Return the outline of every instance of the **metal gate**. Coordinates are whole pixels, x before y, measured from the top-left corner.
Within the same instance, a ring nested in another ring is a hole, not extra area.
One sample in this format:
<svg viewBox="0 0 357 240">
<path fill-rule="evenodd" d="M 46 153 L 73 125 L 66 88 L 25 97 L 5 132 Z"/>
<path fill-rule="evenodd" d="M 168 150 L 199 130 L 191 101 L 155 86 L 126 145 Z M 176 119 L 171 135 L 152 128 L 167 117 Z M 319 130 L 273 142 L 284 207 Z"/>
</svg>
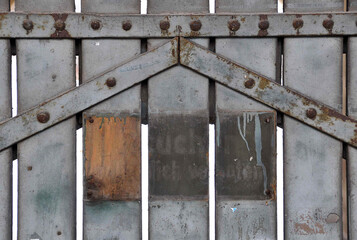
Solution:
<svg viewBox="0 0 357 240">
<path fill-rule="evenodd" d="M 284 234 L 286 239 L 343 239 L 341 158 L 347 158 L 348 202 L 348 235 L 351 240 L 357 239 L 357 121 L 352 117 L 357 117 L 357 25 L 356 0 L 348 1 L 348 13 L 342 0 L 284 0 L 284 14 L 278 14 L 276 0 L 220 0 L 215 3 L 216 14 L 209 14 L 209 0 L 148 0 L 148 15 L 140 15 L 140 2 L 127 0 L 94 1 L 82 0 L 82 13 L 74 13 L 74 0 L 15 0 L 15 12 L 9 12 L 9 0 L 0 0 L 0 59 L 0 151 L 0 239 L 11 239 L 12 217 L 12 159 L 19 159 L 18 239 L 76 239 L 76 164 L 75 130 L 83 126 L 84 179 L 83 226 L 84 239 L 142 239 L 141 138 L 141 124 L 149 124 L 149 239 L 209 239 L 209 194 L 215 194 L 216 239 L 277 239 L 276 182 L 276 127 L 284 128 Z M 209 192 L 208 175 L 208 148 L 209 124 L 215 124 L 215 193 Z M 18 115 L 11 117 L 11 55 L 17 56 Z M 343 54 L 347 56 L 347 88 L 343 84 Z M 80 61 L 80 84 L 76 86 L 75 55 Z M 343 111 L 343 104 L 347 99 L 347 111 Z M 347 98 L 341 93 L 347 89 Z"/>
</svg>

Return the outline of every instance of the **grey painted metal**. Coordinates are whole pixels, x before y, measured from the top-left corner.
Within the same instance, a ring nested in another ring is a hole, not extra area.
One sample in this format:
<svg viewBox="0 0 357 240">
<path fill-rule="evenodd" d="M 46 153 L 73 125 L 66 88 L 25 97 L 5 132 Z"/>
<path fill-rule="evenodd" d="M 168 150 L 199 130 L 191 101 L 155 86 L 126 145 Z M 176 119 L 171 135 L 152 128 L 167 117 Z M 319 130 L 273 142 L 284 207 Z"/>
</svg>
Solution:
<svg viewBox="0 0 357 240">
<path fill-rule="evenodd" d="M 124 201 L 105 201 L 100 203 L 92 202 L 84 202 L 84 209 L 83 216 L 85 223 L 85 231 L 84 240 L 95 239 L 129 239 L 127 240 L 136 239 L 141 239 L 141 232 L 138 228 L 139 225 L 141 225 L 141 211 L 138 212 L 138 203 L 131 201 L 126 202 Z M 125 231 L 115 230 L 115 228 L 123 230 L 125 228 Z M 90 217 L 90 221 L 86 221 L 89 219 Z"/>
<path fill-rule="evenodd" d="M 304 96 L 297 91 L 287 87 L 283 87 L 270 79 L 254 72 L 222 56 L 213 53 L 204 48 L 185 39 L 181 38 L 180 43 L 180 63 L 185 66 L 215 80 L 219 83 L 259 101 L 294 118 L 303 122 L 308 125 L 349 144 L 356 147 L 357 145 L 356 126 L 357 120 L 345 116 L 336 111 L 337 106 L 331 106 L 325 105 Z M 311 119 L 306 116 L 306 111 L 313 107 L 316 111 L 316 119 Z M 251 89 L 245 87 L 244 82 L 250 79 L 254 80 L 255 84 Z M 316 60 L 316 66 L 324 67 L 329 70 L 330 65 L 319 64 Z M 336 56 L 334 64 L 340 64 Z M 336 97 L 336 93 L 331 93 L 331 98 Z M 328 45 L 332 50 L 334 45 Z M 326 74 L 325 76 L 331 77 L 331 75 Z"/>
<path fill-rule="evenodd" d="M 6 149 L 0 152 L 0 239 L 3 240 L 11 239 L 12 235 L 12 149 Z M 11 80 L 10 76 L 11 62 L 10 40 L 0 40 L 0 60 L 2 63 L 0 66 L 0 86 L 1 84 L 0 93 L 0 121 L 11 117 L 11 109 L 12 111 L 11 102 Z M 4 10 L 8 10 L 9 5 L 8 1 L 0 1 L 0 9 Z"/>
<path fill-rule="evenodd" d="M 177 49 L 178 43 L 176 38 L 165 43 L 161 46 L 119 65 L 112 68 L 94 77 L 84 84 L 63 93 L 52 99 L 50 99 L 31 109 L 9 120 L 5 121 L 0 124 L 0 150 L 8 147 L 28 137 L 52 126 L 102 101 L 139 83 L 143 80 L 148 78 L 178 63 Z M 47 110 L 50 114 L 50 120 L 46 123 L 39 123 L 37 120 L 37 113 Z M 110 88 L 107 87 L 105 81 L 110 77 L 115 77 L 117 82 L 117 86 Z M 52 78 L 51 73 L 48 77 Z M 56 43 L 59 45 L 60 41 Z M 36 95 L 30 95 L 36 97 Z"/>
<path fill-rule="evenodd" d="M 217 230 L 218 234 L 223 232 L 225 238 L 217 238 L 220 239 L 276 239 L 276 234 L 272 232 L 276 229 L 276 204 L 262 200 L 259 201 L 255 199 L 253 208 L 251 200 L 238 200 L 231 201 L 227 200 L 223 200 L 218 203 L 216 210 L 216 214 L 217 218 L 221 219 L 221 223 L 219 225 Z"/>
<path fill-rule="evenodd" d="M 149 238 L 153 240 L 180 239 L 208 239 L 209 235 L 208 200 L 208 140 L 209 112 L 208 108 L 209 80 L 200 75 L 182 67 L 178 66 L 149 79 L 148 86 L 149 155 Z M 194 13 L 208 12 L 208 0 L 193 1 L 189 0 L 172 0 L 168 1 L 156 0 L 148 0 L 148 13 L 175 13 L 179 12 Z M 163 40 L 148 39 L 148 49 Z M 209 39 L 195 39 L 199 44 L 208 47 Z"/>
<path fill-rule="evenodd" d="M 220 84 L 216 84 L 216 199 L 216 239 L 277 239 L 276 210 L 276 116 L 275 111 L 264 105 L 230 89 Z M 216 52 L 239 63 L 274 79 L 276 75 L 277 51 L 277 39 L 250 39 L 246 38 L 236 39 L 226 39 L 216 39 Z M 271 0 L 258 1 L 242 0 L 238 2 L 229 0 L 216 0 L 216 13 L 227 12 L 231 13 L 248 12 L 277 12 L 277 1 Z M 229 176 L 232 169 L 236 170 L 234 177 Z M 270 114 L 259 111 L 271 111 Z M 243 199 L 247 201 L 239 202 Z"/>
<path fill-rule="evenodd" d="M 344 7 L 344 1 L 342 0 L 316 0 L 312 1 L 306 0 L 285 0 L 284 3 L 284 10 L 288 12 L 330 12 L 343 11 Z"/>
<path fill-rule="evenodd" d="M 285 237 L 289 239 L 342 239 L 342 208 L 341 175 L 342 142 L 308 127 L 287 116 L 284 119 L 284 191 Z M 343 42 L 342 38 L 317 38 L 305 39 L 284 39 L 284 84 L 318 100 L 338 111 L 342 111 L 342 62 Z M 348 131 L 354 131 L 352 127 L 345 126 Z"/>
<path fill-rule="evenodd" d="M 18 205 L 18 239 L 51 239 L 59 237 L 70 240 L 76 238 L 76 168 L 75 159 L 76 155 L 75 142 L 76 118 L 72 117 L 49 129 L 19 143 L 18 144 L 18 177 L 19 192 Z M 22 112 L 31 108 L 54 96 L 75 86 L 75 40 L 19 40 L 16 42 L 18 79 L 18 111 Z M 32 0 L 18 0 L 16 4 L 17 11 L 74 11 L 74 1 L 70 0 L 62 1 Z"/>
<path fill-rule="evenodd" d="M 349 217 L 349 240 L 357 240 L 357 160 L 357 149 L 350 147 L 348 149 L 348 160 L 347 158 L 348 168 L 347 172 L 348 174 L 348 183 Z M 353 117 L 357 117 L 357 96 L 356 92 L 357 86 L 357 71 L 356 67 L 357 59 L 357 38 L 349 38 L 348 41 L 348 73 L 347 94 L 348 98 L 347 102 L 348 104 L 347 109 L 348 115 Z"/>
<path fill-rule="evenodd" d="M 172 236 L 176 239 L 207 239 L 209 234 L 208 221 L 208 100 L 208 79 L 181 66 L 177 66 L 150 79 L 148 84 L 149 128 L 149 231 L 150 239 L 167 239 L 167 236 Z M 208 39 L 197 39 L 196 41 L 203 45 L 208 46 Z M 149 49 L 162 40 L 149 40 Z"/>
<path fill-rule="evenodd" d="M 140 198 L 135 201 L 102 201 L 94 203 L 84 201 L 84 219 L 84 240 L 109 239 L 141 239 L 141 212 L 142 210 Z M 103 40 L 83 40 L 81 52 L 81 79 L 89 79 L 104 71 L 114 64 L 125 61 L 140 53 L 141 43 L 139 39 L 129 40 L 116 40 L 107 39 Z M 102 114 L 120 116 L 128 115 L 141 117 L 141 86 L 137 85 L 87 110 L 82 114 L 91 115 L 97 115 Z M 82 12 L 120 13 L 140 13 L 140 1 L 108 1 L 82 0 Z M 86 170 L 84 170 L 84 178 L 86 178 Z"/>
<path fill-rule="evenodd" d="M 189 37 L 265 37 L 292 36 L 296 37 L 311 36 L 353 36 L 357 35 L 357 28 L 355 22 L 357 16 L 357 12 L 317 13 L 304 13 L 298 14 L 286 13 L 282 14 L 270 13 L 259 14 L 255 13 L 226 14 L 226 13 L 209 15 L 201 14 L 199 15 L 195 14 L 185 15 L 179 14 L 145 15 L 131 14 L 127 15 L 119 14 L 88 14 L 66 13 L 62 14 L 66 24 L 65 30 L 58 35 L 54 27 L 55 20 L 58 14 L 33 13 L 29 14 L 23 13 L 6 13 L 1 13 L 1 19 L 0 38 L 167 38 L 176 36 Z M 269 27 L 265 35 L 259 35 L 259 29 L 258 25 L 262 17 L 269 21 Z M 236 32 L 229 30 L 227 22 L 235 18 L 240 24 L 240 28 Z M 193 19 L 200 20 L 203 25 L 199 31 L 192 31 L 190 28 L 190 23 Z M 23 28 L 23 21 L 26 19 L 33 21 L 34 27 L 32 30 L 28 31 Z M 326 29 L 323 25 L 323 21 L 330 18 L 334 22 L 332 30 Z M 169 30 L 160 30 L 160 22 L 167 19 L 170 23 Z M 303 27 L 295 29 L 293 25 L 293 21 L 298 18 L 303 19 Z M 91 25 L 92 20 L 97 20 L 102 24 L 98 30 L 92 30 Z M 123 30 L 122 23 L 126 21 L 130 21 L 132 25 L 130 30 Z"/>
</svg>

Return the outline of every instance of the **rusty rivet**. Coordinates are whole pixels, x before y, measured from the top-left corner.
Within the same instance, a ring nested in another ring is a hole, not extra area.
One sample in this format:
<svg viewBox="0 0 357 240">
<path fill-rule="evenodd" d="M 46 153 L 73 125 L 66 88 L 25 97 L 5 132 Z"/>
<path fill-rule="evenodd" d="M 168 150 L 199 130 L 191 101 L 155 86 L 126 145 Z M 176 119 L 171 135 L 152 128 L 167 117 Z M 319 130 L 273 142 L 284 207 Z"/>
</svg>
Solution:
<svg viewBox="0 0 357 240">
<path fill-rule="evenodd" d="M 60 19 L 59 19 L 55 22 L 54 26 L 57 31 L 62 31 L 64 30 L 66 25 L 64 21 Z"/>
<path fill-rule="evenodd" d="M 255 83 L 255 80 L 250 78 L 249 80 L 248 78 L 247 82 L 246 80 L 244 84 L 245 87 L 250 89 L 254 87 Z"/>
<path fill-rule="evenodd" d="M 324 28 L 330 31 L 331 31 L 334 25 L 334 21 L 331 19 L 325 19 L 323 22 L 323 24 Z"/>
<path fill-rule="evenodd" d="M 99 20 L 93 20 L 91 23 L 91 28 L 94 30 L 98 30 L 101 26 L 101 24 Z"/>
<path fill-rule="evenodd" d="M 163 30 L 168 30 L 170 27 L 170 22 L 167 20 L 161 20 L 160 23 L 160 29 Z"/>
<path fill-rule="evenodd" d="M 32 171 L 32 166 L 28 166 L 27 169 L 28 171 Z"/>
<path fill-rule="evenodd" d="M 192 31 L 199 31 L 201 29 L 202 25 L 201 21 L 199 20 L 195 20 L 190 23 L 190 27 Z"/>
<path fill-rule="evenodd" d="M 266 191 L 265 189 L 265 195 L 270 196 L 271 192 L 268 188 Z"/>
<path fill-rule="evenodd" d="M 122 24 L 122 26 L 123 30 L 128 31 L 131 29 L 132 25 L 131 21 L 127 20 L 129 21 L 124 21 Z"/>
<path fill-rule="evenodd" d="M 28 31 L 32 30 L 34 26 L 33 27 L 33 22 L 31 20 L 27 19 L 26 18 L 23 22 L 23 28 Z"/>
<path fill-rule="evenodd" d="M 240 26 L 240 25 L 239 21 L 235 19 L 232 19 L 228 21 L 228 27 L 230 31 L 235 31 L 239 30 Z"/>
<path fill-rule="evenodd" d="M 258 23 L 258 27 L 262 30 L 267 30 L 269 27 L 269 21 L 265 20 L 260 20 L 259 25 Z"/>
<path fill-rule="evenodd" d="M 113 88 L 116 84 L 116 79 L 113 77 L 111 77 L 106 80 L 106 85 L 111 88 L 112 86 Z"/>
<path fill-rule="evenodd" d="M 311 119 L 315 119 L 315 118 L 317 114 L 316 110 L 313 108 L 308 108 L 310 109 L 306 110 L 306 116 Z"/>
<path fill-rule="evenodd" d="M 94 122 L 94 119 L 91 117 L 89 117 L 89 122 L 92 123 Z"/>
<path fill-rule="evenodd" d="M 50 118 L 50 114 L 47 112 L 41 112 L 37 114 L 37 119 L 40 123 L 44 123 L 48 122 Z"/>
<path fill-rule="evenodd" d="M 58 231 L 57 234 L 59 236 L 62 234 L 61 231 Z"/>
<path fill-rule="evenodd" d="M 299 29 L 303 27 L 304 22 L 301 18 L 297 18 L 293 20 L 293 26 L 295 29 Z"/>
</svg>

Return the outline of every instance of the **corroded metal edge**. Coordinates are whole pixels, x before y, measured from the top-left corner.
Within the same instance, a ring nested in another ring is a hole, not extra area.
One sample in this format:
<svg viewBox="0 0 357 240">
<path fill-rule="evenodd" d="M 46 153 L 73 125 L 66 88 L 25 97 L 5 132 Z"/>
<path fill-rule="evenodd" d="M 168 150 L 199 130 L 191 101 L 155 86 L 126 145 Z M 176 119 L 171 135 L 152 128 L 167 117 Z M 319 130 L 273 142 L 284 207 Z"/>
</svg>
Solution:
<svg viewBox="0 0 357 240">
<path fill-rule="evenodd" d="M 0 38 L 150 38 L 168 38 L 176 36 L 189 37 L 285 37 L 296 36 L 357 36 L 357 29 L 356 22 L 357 12 L 313 13 L 267 13 L 261 14 L 257 13 L 229 14 L 170 14 L 148 15 L 132 14 L 127 15 L 121 14 L 95 14 L 73 13 L 42 13 L 2 12 L 0 16 Z"/>
<path fill-rule="evenodd" d="M 214 53 L 199 45 L 180 37 L 180 64 L 187 67 L 216 81 L 221 84 L 265 104 L 314 128 L 357 148 L 357 120 L 346 116 L 340 113 L 336 110 L 319 102 L 307 97 L 296 91 L 278 84 L 274 81 L 232 61 L 220 55 Z"/>
</svg>

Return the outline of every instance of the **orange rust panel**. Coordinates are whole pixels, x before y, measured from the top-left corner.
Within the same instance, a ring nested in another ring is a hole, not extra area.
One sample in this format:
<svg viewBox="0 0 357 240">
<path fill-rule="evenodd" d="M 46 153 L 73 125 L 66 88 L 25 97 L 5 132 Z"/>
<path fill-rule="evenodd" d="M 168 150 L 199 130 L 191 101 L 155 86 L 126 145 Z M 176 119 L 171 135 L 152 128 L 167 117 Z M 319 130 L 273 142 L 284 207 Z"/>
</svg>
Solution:
<svg viewBox="0 0 357 240">
<path fill-rule="evenodd" d="M 141 198 L 141 194 L 140 190 L 141 184 L 141 146 L 140 129 L 141 123 L 139 117 L 127 116 L 123 117 L 101 116 L 85 116 L 85 144 L 84 148 L 85 154 L 85 164 L 86 192 L 84 196 L 89 200 L 137 200 Z"/>
</svg>

